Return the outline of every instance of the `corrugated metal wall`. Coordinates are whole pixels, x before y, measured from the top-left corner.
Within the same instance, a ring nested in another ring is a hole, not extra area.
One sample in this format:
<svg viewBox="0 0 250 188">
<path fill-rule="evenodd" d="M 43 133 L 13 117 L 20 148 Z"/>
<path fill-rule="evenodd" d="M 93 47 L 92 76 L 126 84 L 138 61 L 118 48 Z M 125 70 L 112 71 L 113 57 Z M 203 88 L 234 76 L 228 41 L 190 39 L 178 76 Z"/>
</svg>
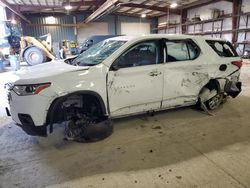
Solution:
<svg viewBox="0 0 250 188">
<path fill-rule="evenodd" d="M 51 32 L 52 36 L 53 42 L 60 42 L 63 40 L 72 40 L 76 41 L 75 31 L 75 27 L 50 26 L 46 26 L 30 25 L 24 22 L 22 24 L 23 31 L 23 35 L 28 36 L 32 36 L 36 37 L 44 35 Z M 151 23 L 151 29 L 156 27 L 157 23 L 157 19 L 145 19 L 135 18 L 120 16 L 108 15 L 98 20 L 97 22 L 107 22 L 108 26 L 109 34 L 117 34 L 117 35 L 121 34 L 121 23 L 124 22 L 144 22 Z M 57 24 L 73 24 L 74 20 L 73 15 L 67 15 L 63 16 L 54 16 L 55 18 L 54 23 Z M 32 15 L 32 17 L 27 16 L 30 21 L 34 24 L 51 24 L 47 22 L 49 16 L 36 16 Z M 76 17 L 76 22 L 79 23 L 83 22 L 84 20 L 88 15 L 85 15 L 79 14 L 74 16 Z"/>
<path fill-rule="evenodd" d="M 44 35 L 48 33 L 51 33 L 53 41 L 54 42 L 60 42 L 63 40 L 76 40 L 76 38 L 74 34 L 74 26 L 70 27 L 52 26 L 44 26 L 30 25 L 26 23 L 23 23 L 22 27 L 23 29 L 23 35 L 28 36 L 32 36 L 36 37 Z M 54 23 L 55 24 L 73 24 L 73 16 L 55 16 Z M 48 20 L 48 17 L 30 17 L 29 20 L 34 24 L 50 24 Z"/>
<path fill-rule="evenodd" d="M 96 21 L 99 22 L 108 22 L 109 26 L 109 34 L 114 35 L 120 35 L 121 33 L 121 24 L 122 22 L 131 23 L 151 23 L 151 32 L 154 33 L 155 33 L 155 30 L 152 29 L 157 27 L 158 20 L 156 19 L 158 18 L 152 19 L 142 18 L 138 18 L 123 16 L 108 15 L 106 16 L 101 18 Z M 77 23 L 80 23 L 84 21 L 84 19 L 89 15 L 85 15 L 77 14 L 76 17 Z"/>
</svg>

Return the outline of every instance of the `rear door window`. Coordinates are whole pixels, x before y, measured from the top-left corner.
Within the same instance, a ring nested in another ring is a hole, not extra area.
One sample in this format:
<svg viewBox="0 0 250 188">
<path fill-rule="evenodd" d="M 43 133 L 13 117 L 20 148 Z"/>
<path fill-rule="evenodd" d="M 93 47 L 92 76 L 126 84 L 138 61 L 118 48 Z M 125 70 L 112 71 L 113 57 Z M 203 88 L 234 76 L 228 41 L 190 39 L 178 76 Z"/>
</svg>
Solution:
<svg viewBox="0 0 250 188">
<path fill-rule="evenodd" d="M 193 41 L 189 40 L 168 40 L 166 41 L 167 55 L 167 62 L 184 61 L 196 59 L 199 56 L 200 52 L 199 48 Z"/>
<path fill-rule="evenodd" d="M 213 50 L 221 57 L 237 57 L 238 55 L 237 53 L 230 42 L 222 41 L 210 40 L 206 40 L 206 41 Z"/>
</svg>

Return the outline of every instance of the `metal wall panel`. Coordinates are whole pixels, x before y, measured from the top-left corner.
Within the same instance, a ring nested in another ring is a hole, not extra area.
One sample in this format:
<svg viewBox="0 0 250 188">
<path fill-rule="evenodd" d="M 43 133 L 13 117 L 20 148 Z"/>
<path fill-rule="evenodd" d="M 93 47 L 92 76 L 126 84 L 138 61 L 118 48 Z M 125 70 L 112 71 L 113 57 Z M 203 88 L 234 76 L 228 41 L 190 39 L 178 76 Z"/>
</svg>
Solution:
<svg viewBox="0 0 250 188">
<path fill-rule="evenodd" d="M 76 41 L 77 39 L 74 32 L 75 28 L 74 26 L 70 27 L 62 26 L 42 26 L 43 23 L 44 24 L 50 24 L 48 20 L 49 15 L 48 17 L 42 16 L 27 16 L 30 21 L 34 24 L 40 24 L 41 26 L 35 25 L 32 26 L 24 22 L 22 24 L 23 31 L 23 35 L 28 36 L 32 36 L 36 37 L 44 35 L 48 33 L 51 33 L 53 42 L 60 42 L 63 40 L 72 40 Z M 157 19 L 149 19 L 133 18 L 129 17 L 121 16 L 108 15 L 96 21 L 97 22 L 104 22 L 108 23 L 108 34 L 121 34 L 121 23 L 150 23 L 151 28 L 151 32 L 151 33 L 155 32 L 152 29 L 156 27 L 157 23 Z M 66 15 L 64 16 L 55 16 L 54 24 L 73 24 L 73 15 Z M 88 15 L 77 14 L 79 15 L 75 15 L 77 23 L 82 23 L 84 20 Z"/>
<path fill-rule="evenodd" d="M 76 40 L 76 38 L 74 34 L 74 27 L 51 26 L 47 26 L 29 25 L 27 23 L 23 23 L 23 35 L 26 36 L 31 36 L 38 37 L 44 35 L 48 33 L 51 33 L 53 42 L 60 42 L 63 40 Z M 54 20 L 54 24 L 73 24 L 73 16 L 62 16 L 58 17 L 57 15 Z M 28 19 L 34 24 L 49 24 L 48 17 L 32 17 Z"/>
<path fill-rule="evenodd" d="M 83 27 L 79 27 L 77 30 L 77 41 L 79 44 L 83 43 L 86 39 L 88 37 L 92 35 L 109 35 L 109 31 L 108 24 L 107 22 L 92 22 L 94 23 L 89 23 L 85 26 Z"/>
</svg>

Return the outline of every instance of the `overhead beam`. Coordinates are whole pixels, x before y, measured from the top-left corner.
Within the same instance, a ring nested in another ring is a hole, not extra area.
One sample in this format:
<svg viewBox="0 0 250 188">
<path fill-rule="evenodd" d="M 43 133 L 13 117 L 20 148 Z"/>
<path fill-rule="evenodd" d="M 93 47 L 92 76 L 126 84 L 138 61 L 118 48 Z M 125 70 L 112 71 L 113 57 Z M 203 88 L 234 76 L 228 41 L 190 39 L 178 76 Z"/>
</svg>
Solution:
<svg viewBox="0 0 250 188">
<path fill-rule="evenodd" d="M 112 15 L 123 16 L 137 18 L 141 18 L 141 15 L 139 14 L 130 14 L 122 12 L 114 12 L 116 13 L 112 13 Z M 146 19 L 149 18 L 147 19 L 153 18 L 155 18 L 151 16 L 147 16 Z"/>
<path fill-rule="evenodd" d="M 15 14 L 21 18 L 25 21 L 29 23 L 31 23 L 31 21 L 27 19 L 24 15 L 13 7 L 12 8 L 12 4 L 11 6 L 6 0 L 0 0 L 0 4 L 1 3 L 5 6 Z"/>
<path fill-rule="evenodd" d="M 134 13 L 140 14 L 146 10 L 143 9 L 139 11 L 137 11 Z M 152 11 L 145 13 L 148 14 L 146 15 L 151 14 L 155 12 L 155 10 L 151 10 Z M 161 4 L 161 2 L 159 2 L 155 4 L 152 6 L 157 6 Z M 161 7 L 164 8 L 169 8 L 167 7 Z"/>
<path fill-rule="evenodd" d="M 100 18 L 100 17 L 113 12 L 116 9 L 114 8 L 119 8 L 117 7 L 116 7 L 119 2 L 119 0 L 108 0 L 102 4 L 99 8 L 88 17 L 84 20 L 84 23 L 88 23 L 97 19 Z"/>
<path fill-rule="evenodd" d="M 20 10 L 21 12 L 23 11 L 25 11 L 23 12 L 32 10 L 36 9 L 39 10 L 53 8 L 62 8 L 68 4 L 65 1 L 64 3 L 63 1 L 62 6 L 56 6 L 55 4 L 53 5 L 24 5 L 26 4 L 22 5 L 13 5 L 11 6 L 17 10 Z M 81 0 L 83 1 L 71 2 L 70 1 L 70 5 L 74 7 L 87 6 L 91 6 L 91 7 L 95 6 L 99 7 L 103 1 L 87 1 Z"/>
<path fill-rule="evenodd" d="M 32 26 L 34 27 L 38 26 L 36 27 L 47 26 L 51 26 L 66 27 L 76 27 L 79 25 L 77 24 L 28 24 L 28 26 Z"/>
<path fill-rule="evenodd" d="M 77 6 L 75 7 L 80 6 L 94 6 L 92 5 L 96 6 L 99 6 L 100 4 L 100 3 L 96 1 L 92 2 L 94 1 L 88 1 L 83 0 L 75 2 L 70 2 L 71 7 L 72 6 Z M 62 6 L 65 6 L 69 4 L 66 2 L 64 2 L 63 1 Z"/>
<path fill-rule="evenodd" d="M 124 13 L 127 13 L 134 9 L 133 7 L 131 8 L 127 9 L 129 10 L 124 11 Z M 144 1 L 140 4 L 145 4 L 151 1 L 149 0 L 145 0 L 147 1 Z M 142 11 L 141 9 L 140 11 Z M 143 11 L 144 11 L 144 10 L 143 9 Z"/>
<path fill-rule="evenodd" d="M 231 2 L 234 0 L 198 0 L 200 1 L 196 1 L 192 3 L 190 3 L 182 7 L 183 9 L 192 8 L 198 8 L 203 6 L 208 5 L 212 3 L 216 3 L 222 1 L 226 1 Z"/>
<path fill-rule="evenodd" d="M 127 7 L 140 8 L 151 10 L 162 12 L 168 13 L 169 10 L 171 12 L 169 13 L 177 14 L 181 14 L 181 10 L 176 9 L 172 9 L 168 10 L 168 8 L 155 6 L 141 4 L 129 3 L 125 3 L 120 5 L 123 7 Z"/>
<path fill-rule="evenodd" d="M 12 7 L 21 12 L 33 11 L 46 9 L 61 8 L 63 7 L 59 6 L 46 6 L 30 5 L 12 5 Z"/>
<path fill-rule="evenodd" d="M 26 12 L 24 15 L 28 17 L 31 16 L 65 16 L 65 10 L 61 9 L 63 10 L 55 10 L 52 12 L 46 11 L 48 12 L 41 12 L 43 11 L 37 12 Z M 74 11 L 74 14 L 81 14 L 83 13 L 90 14 L 94 11 L 87 11 L 87 10 L 83 12 L 83 10 L 78 10 L 80 11 Z"/>
</svg>

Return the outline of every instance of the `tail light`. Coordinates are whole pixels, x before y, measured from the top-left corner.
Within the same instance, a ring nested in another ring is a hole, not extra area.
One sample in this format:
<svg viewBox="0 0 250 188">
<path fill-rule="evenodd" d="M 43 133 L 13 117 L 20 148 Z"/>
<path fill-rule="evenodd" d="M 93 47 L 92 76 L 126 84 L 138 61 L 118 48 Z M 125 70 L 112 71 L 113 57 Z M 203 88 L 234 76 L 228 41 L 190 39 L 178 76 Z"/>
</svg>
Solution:
<svg viewBox="0 0 250 188">
<path fill-rule="evenodd" d="M 232 61 L 231 63 L 236 66 L 240 69 L 242 66 L 242 60 L 238 60 L 240 61 Z"/>
</svg>

